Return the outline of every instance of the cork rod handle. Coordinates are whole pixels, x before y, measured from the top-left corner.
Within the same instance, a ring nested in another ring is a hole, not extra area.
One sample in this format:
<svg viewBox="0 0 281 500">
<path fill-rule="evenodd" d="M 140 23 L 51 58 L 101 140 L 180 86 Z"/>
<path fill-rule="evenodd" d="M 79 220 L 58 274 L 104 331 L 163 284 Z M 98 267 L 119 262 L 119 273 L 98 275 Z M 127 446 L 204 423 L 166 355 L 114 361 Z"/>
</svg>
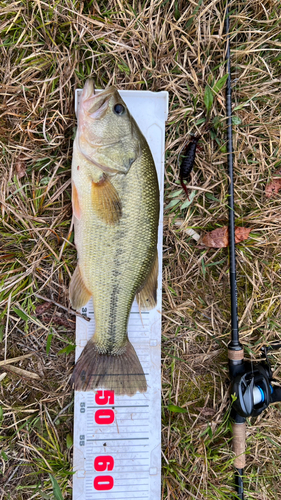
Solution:
<svg viewBox="0 0 281 500">
<path fill-rule="evenodd" d="M 233 449 L 235 456 L 234 462 L 234 466 L 238 469 L 243 469 L 245 466 L 245 462 L 246 462 L 245 458 L 246 442 L 246 422 L 242 423 L 233 423 L 232 427 L 233 431 L 233 439 L 232 441 L 233 445 Z"/>
</svg>

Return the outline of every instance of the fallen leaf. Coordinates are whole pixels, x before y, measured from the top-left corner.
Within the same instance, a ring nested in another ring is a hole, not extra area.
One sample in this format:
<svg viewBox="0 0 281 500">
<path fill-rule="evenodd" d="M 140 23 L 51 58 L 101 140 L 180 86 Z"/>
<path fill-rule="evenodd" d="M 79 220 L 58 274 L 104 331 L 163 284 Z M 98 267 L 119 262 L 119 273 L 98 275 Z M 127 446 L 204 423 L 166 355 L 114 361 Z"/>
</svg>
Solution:
<svg viewBox="0 0 281 500">
<path fill-rule="evenodd" d="M 52 317 L 52 322 L 57 325 L 62 326 L 64 326 L 68 328 L 72 328 L 74 327 L 74 323 L 71 321 L 70 321 L 65 317 L 61 315 L 56 315 Z"/>
<path fill-rule="evenodd" d="M 229 246 L 229 230 L 227 226 L 223 226 L 223 227 L 216 229 L 205 234 L 199 243 L 203 246 L 211 248 L 223 248 Z M 239 243 L 245 240 L 249 237 L 251 230 L 250 228 L 242 227 L 236 227 L 235 230 L 235 243 Z"/>
<path fill-rule="evenodd" d="M 200 243 L 201 244 L 208 247 L 213 248 L 221 248 L 229 246 L 228 228 L 227 226 L 223 226 L 225 227 L 218 228 L 205 234 Z"/>
<path fill-rule="evenodd" d="M 75 324 L 74 322 L 70 320 L 70 322 L 66 317 L 55 315 L 52 319 L 53 323 L 55 323 L 55 325 L 64 326 L 67 328 L 72 328 L 76 325 Z"/>
<path fill-rule="evenodd" d="M 55 325 L 62 326 L 66 326 L 64 327 L 72 329 L 75 327 L 75 323 L 71 320 L 68 320 L 66 316 L 57 314 L 56 315 L 44 314 L 46 313 L 42 314 L 41 319 L 42 323 L 47 324 L 51 323 Z"/>
<path fill-rule="evenodd" d="M 52 303 L 50 302 L 46 302 L 42 304 L 41 304 L 36 307 L 35 312 L 36 316 L 38 316 L 44 314 L 48 309 L 52 307 Z"/>
<path fill-rule="evenodd" d="M 281 188 L 281 177 L 273 177 L 273 180 L 265 186 L 265 195 L 268 199 L 269 198 L 276 196 Z M 281 176 L 281 171 L 277 171 L 276 174 Z"/>
<path fill-rule="evenodd" d="M 26 172 L 26 167 L 24 162 L 20 159 L 18 159 L 15 164 L 15 168 L 17 173 L 17 175 L 19 179 L 25 176 Z"/>
<path fill-rule="evenodd" d="M 194 407 L 194 409 L 200 412 L 200 416 L 206 417 L 210 416 L 212 417 L 216 414 L 216 410 L 215 410 L 211 408 L 206 408 Z"/>
<path fill-rule="evenodd" d="M 247 239 L 248 238 L 251 231 L 251 229 L 250 228 L 242 227 L 238 227 L 236 228 L 235 229 L 235 243 L 238 243 L 243 241 Z"/>
</svg>

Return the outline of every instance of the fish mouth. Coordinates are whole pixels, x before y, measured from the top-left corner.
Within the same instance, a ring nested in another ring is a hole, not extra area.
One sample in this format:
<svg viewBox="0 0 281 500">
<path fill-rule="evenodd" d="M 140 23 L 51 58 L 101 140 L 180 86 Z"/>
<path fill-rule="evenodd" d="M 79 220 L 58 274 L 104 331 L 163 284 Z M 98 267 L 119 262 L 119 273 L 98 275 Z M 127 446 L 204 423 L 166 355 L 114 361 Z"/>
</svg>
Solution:
<svg viewBox="0 0 281 500">
<path fill-rule="evenodd" d="M 115 87 L 110 87 L 102 92 L 95 94 L 94 87 L 92 79 L 88 79 L 86 82 L 82 93 L 81 102 L 83 109 L 95 119 L 99 119 L 103 117 L 108 109 L 109 101 L 112 96 L 116 91 Z"/>
<path fill-rule="evenodd" d="M 114 174 L 118 172 L 118 169 L 116 169 L 102 165 L 95 161 L 91 152 L 91 148 L 96 149 L 100 149 L 111 146 L 117 143 L 119 141 L 106 143 L 105 139 L 100 137 L 93 132 L 94 136 L 92 139 L 88 137 L 87 131 L 91 126 L 92 121 L 101 119 L 107 112 L 111 98 L 117 92 L 116 88 L 112 86 L 97 94 L 94 93 L 93 79 L 88 79 L 84 86 L 80 101 L 78 117 L 78 128 L 77 141 L 78 147 L 83 156 L 91 163 L 95 165 L 106 173 Z"/>
</svg>

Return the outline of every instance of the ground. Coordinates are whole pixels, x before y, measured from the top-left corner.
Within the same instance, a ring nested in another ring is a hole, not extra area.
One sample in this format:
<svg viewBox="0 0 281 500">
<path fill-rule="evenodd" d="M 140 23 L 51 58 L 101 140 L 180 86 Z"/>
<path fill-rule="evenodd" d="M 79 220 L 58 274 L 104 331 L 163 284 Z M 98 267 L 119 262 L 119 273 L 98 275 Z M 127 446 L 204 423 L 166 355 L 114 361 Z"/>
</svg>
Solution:
<svg viewBox="0 0 281 500">
<path fill-rule="evenodd" d="M 0 500 L 71 499 L 72 465 L 73 394 L 68 384 L 74 364 L 75 316 L 69 309 L 68 286 L 77 260 L 71 224 L 70 169 L 76 123 L 73 106 L 75 89 L 82 87 L 87 77 L 92 76 L 98 89 L 114 84 L 120 89 L 167 90 L 170 98 L 166 137 L 162 353 L 163 379 L 163 488 L 162 499 L 229 499 L 233 480 L 233 459 L 229 410 L 227 349 L 230 333 L 229 263 L 227 249 L 202 248 L 188 231 L 191 227 L 200 238 L 208 231 L 227 225 L 228 216 L 227 195 L 225 81 L 225 1 L 141 1 L 113 0 L 84 2 L 67 0 L 6 1 L 0 2 L 1 35 L 0 126 L 1 157 L 0 168 L 0 355 L 2 360 L 20 359 L 10 364 L 0 363 L 0 383 L 1 457 Z M 280 195 L 265 197 L 265 187 L 280 170 L 280 86 L 281 8 L 279 0 L 244 0 L 230 4 L 234 125 L 236 225 L 251 228 L 249 238 L 237 245 L 238 310 L 242 343 L 250 360 L 258 360 L 261 347 L 280 338 L 280 246 L 281 224 Z M 247 421 L 247 460 L 245 486 L 248 499 L 269 500 L 281 496 L 280 477 L 281 465 L 280 404 L 274 404 L 261 417 Z M 178 156 L 191 134 L 202 134 L 190 183 L 190 205 L 179 183 Z M 271 357 L 276 380 L 280 382 L 280 354 L 276 351 Z"/>
</svg>

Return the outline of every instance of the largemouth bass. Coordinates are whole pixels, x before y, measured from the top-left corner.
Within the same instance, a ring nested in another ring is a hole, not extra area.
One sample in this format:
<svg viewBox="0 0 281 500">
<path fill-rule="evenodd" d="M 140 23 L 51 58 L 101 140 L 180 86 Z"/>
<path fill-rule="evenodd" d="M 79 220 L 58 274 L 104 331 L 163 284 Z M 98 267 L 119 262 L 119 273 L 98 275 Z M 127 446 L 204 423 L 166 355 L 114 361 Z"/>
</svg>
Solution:
<svg viewBox="0 0 281 500">
<path fill-rule="evenodd" d="M 155 308 L 158 270 L 157 249 L 157 239 L 159 212 L 159 189 L 154 162 L 148 144 L 115 87 L 111 87 L 99 94 L 94 94 L 92 80 L 87 80 L 82 93 L 78 116 L 78 127 L 74 143 L 72 166 L 72 199 L 74 218 L 75 241 L 78 257 L 78 263 L 70 283 L 70 301 L 74 309 L 81 309 L 93 295 L 95 322 L 95 333 L 88 342 L 76 364 L 72 378 L 75 390 L 92 390 L 98 387 L 114 390 L 116 394 L 134 395 L 137 391 L 146 392 L 147 384 L 143 370 L 134 348 L 128 339 L 127 328 L 129 315 L 135 295 L 141 308 Z"/>
</svg>

